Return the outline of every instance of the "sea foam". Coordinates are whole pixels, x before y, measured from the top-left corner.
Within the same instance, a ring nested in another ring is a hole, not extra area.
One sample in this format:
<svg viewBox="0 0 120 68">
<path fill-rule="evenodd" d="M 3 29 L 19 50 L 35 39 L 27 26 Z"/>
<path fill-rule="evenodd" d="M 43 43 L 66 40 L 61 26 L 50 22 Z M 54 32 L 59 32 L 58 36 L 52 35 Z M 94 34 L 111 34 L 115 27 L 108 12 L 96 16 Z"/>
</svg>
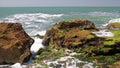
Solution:
<svg viewBox="0 0 120 68">
<path fill-rule="evenodd" d="M 33 37 L 34 41 L 35 41 L 31 47 L 31 49 L 30 49 L 32 54 L 36 54 L 40 48 L 44 48 L 43 44 L 42 46 L 42 40 L 44 40 L 37 37 Z M 46 31 L 41 31 L 33 34 L 43 36 L 46 34 Z"/>
<path fill-rule="evenodd" d="M 42 44 L 42 39 L 36 38 L 34 38 L 35 40 L 34 44 L 31 46 L 31 52 L 33 53 L 37 53 L 37 52 L 40 48 L 44 48 L 44 46 Z"/>
<path fill-rule="evenodd" d="M 41 22 L 45 23 L 53 19 L 58 18 L 64 15 L 62 14 L 50 14 L 38 13 L 34 13 L 32 14 L 19 14 L 11 15 L 3 19 L 5 20 L 3 21 L 12 22 L 10 21 L 15 22 L 19 22 L 17 21 L 24 22 Z"/>
<path fill-rule="evenodd" d="M 20 22 L 23 26 L 23 27 L 27 33 L 31 36 L 35 35 L 33 34 L 42 30 L 46 30 L 46 29 L 50 27 L 48 26 L 51 26 L 56 23 L 55 20 L 57 20 L 65 14 L 52 14 L 38 13 L 30 13 L 24 14 L 26 13 L 22 14 L 16 14 L 8 16 L 4 18 L 0 19 L 0 22 L 13 22 L 11 23 Z"/>
</svg>

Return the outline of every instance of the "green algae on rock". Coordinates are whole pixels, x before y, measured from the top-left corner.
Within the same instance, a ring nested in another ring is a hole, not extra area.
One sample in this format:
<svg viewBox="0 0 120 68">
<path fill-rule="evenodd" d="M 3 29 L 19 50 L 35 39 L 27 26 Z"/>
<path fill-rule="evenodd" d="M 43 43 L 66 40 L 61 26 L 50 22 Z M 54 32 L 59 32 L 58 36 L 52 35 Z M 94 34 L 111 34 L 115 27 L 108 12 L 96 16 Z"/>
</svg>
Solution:
<svg viewBox="0 0 120 68">
<path fill-rule="evenodd" d="M 80 42 L 81 42 L 81 41 L 86 39 L 86 38 L 92 31 L 96 31 L 97 29 L 94 24 L 90 21 L 86 20 L 74 20 L 70 21 L 66 21 L 60 22 L 56 24 L 49 30 L 47 32 L 45 36 L 43 41 L 43 45 L 48 46 L 50 46 L 48 45 L 52 42 L 50 41 L 53 41 L 53 45 L 55 45 L 57 47 L 67 47 L 68 48 L 77 46 L 79 45 L 75 45 Z"/>
<path fill-rule="evenodd" d="M 99 30 L 95 27 L 95 26 L 93 22 L 86 20 L 73 20 L 71 21 L 63 21 L 56 24 L 50 29 L 49 29 L 44 37 L 43 44 L 43 45 L 48 46 L 54 46 L 55 49 L 59 49 L 64 48 L 69 49 L 78 53 L 80 53 L 80 54 L 73 56 L 76 57 L 78 59 L 83 60 L 87 60 L 87 61 L 91 60 L 92 61 L 96 60 L 101 63 L 113 63 L 120 60 L 119 57 L 120 59 L 119 55 L 120 51 L 120 45 L 119 47 L 120 43 L 120 31 L 118 30 L 111 30 L 111 32 L 115 35 L 112 37 L 98 37 L 91 33 Z M 109 58 L 108 60 L 104 60 L 106 57 Z"/>
</svg>

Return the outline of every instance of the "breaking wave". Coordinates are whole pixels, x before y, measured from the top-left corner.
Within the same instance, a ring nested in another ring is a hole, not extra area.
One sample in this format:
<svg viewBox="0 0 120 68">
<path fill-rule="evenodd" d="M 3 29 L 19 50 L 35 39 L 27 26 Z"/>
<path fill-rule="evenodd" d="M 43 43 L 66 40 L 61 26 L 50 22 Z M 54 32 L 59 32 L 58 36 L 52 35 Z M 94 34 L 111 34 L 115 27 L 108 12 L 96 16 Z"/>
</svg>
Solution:
<svg viewBox="0 0 120 68">
<path fill-rule="evenodd" d="M 111 23 L 120 22 L 120 18 L 116 18 L 118 19 L 113 19 L 108 22 L 109 23 Z"/>
<path fill-rule="evenodd" d="M 107 22 L 109 23 L 103 24 L 103 26 L 107 26 L 108 24 L 117 22 L 120 23 L 120 18 L 115 18 L 117 19 L 112 19 Z"/>
<path fill-rule="evenodd" d="M 65 14 L 52 14 L 38 13 L 34 13 L 32 14 L 17 14 L 11 15 L 5 18 L 0 19 L 0 22 L 11 22 L 15 23 L 16 22 L 20 22 L 23 26 L 25 30 L 26 30 L 28 34 L 32 36 L 37 32 L 41 30 L 46 30 L 44 29 L 49 27 L 48 26 L 52 25 L 57 22 L 53 21 L 56 20 L 64 15 Z"/>
<path fill-rule="evenodd" d="M 4 21 L 11 22 L 19 22 L 17 21 L 24 22 L 40 22 L 47 23 L 53 19 L 58 18 L 64 15 L 62 14 L 52 14 L 54 15 L 50 14 L 39 13 L 36 13 L 32 14 L 17 14 L 9 16 L 3 19 Z M 26 23 L 24 24 L 28 24 L 30 23 Z"/>
</svg>

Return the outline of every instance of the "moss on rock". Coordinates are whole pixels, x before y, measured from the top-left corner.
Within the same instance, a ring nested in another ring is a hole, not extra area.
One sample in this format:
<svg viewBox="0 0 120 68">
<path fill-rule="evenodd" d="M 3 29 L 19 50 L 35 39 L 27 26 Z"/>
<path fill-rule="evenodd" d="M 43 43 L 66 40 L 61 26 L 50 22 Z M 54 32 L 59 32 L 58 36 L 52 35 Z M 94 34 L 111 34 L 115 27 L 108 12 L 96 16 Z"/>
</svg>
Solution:
<svg viewBox="0 0 120 68">
<path fill-rule="evenodd" d="M 96 31 L 97 29 L 94 24 L 90 21 L 86 20 L 72 20 L 70 21 L 63 21 L 56 24 L 49 30 L 47 32 L 44 38 L 43 43 L 45 46 L 50 46 L 48 45 L 52 42 L 50 41 L 53 41 L 53 45 L 55 45 L 57 47 L 65 47 L 69 48 L 78 46 L 83 43 L 79 43 L 83 41 L 81 40 L 85 40 L 88 35 L 90 35 L 91 31 Z"/>
<path fill-rule="evenodd" d="M 58 50 L 54 48 L 55 47 L 51 45 L 46 48 L 43 48 L 38 51 L 37 53 L 38 57 L 35 62 L 39 63 L 40 62 L 45 59 L 54 60 L 59 58 L 63 56 L 66 56 L 65 49 L 64 48 L 58 49 Z"/>
<path fill-rule="evenodd" d="M 118 30 L 111 30 L 112 33 L 114 33 L 114 37 L 98 37 L 92 34 L 90 34 L 94 31 L 98 31 L 98 30 L 92 22 L 87 20 L 74 20 L 70 21 L 63 21 L 56 24 L 50 29 L 47 32 L 45 36 L 43 41 L 43 45 L 50 47 L 48 46 L 54 46 L 53 50 L 56 49 L 58 49 L 58 52 L 59 52 L 59 49 L 64 48 L 70 49 L 78 53 L 81 53 L 75 56 L 77 59 L 90 60 L 97 60 L 98 62 L 105 63 L 112 63 L 119 60 L 119 55 L 115 55 L 120 53 L 120 36 L 119 38 L 120 34 L 120 31 Z M 58 54 L 62 54 L 60 53 L 58 53 Z M 105 58 L 107 57 L 108 59 Z M 64 52 L 63 50 L 62 52 Z M 61 49 L 60 51 L 61 52 Z M 101 61 L 102 60 L 104 61 Z"/>
</svg>

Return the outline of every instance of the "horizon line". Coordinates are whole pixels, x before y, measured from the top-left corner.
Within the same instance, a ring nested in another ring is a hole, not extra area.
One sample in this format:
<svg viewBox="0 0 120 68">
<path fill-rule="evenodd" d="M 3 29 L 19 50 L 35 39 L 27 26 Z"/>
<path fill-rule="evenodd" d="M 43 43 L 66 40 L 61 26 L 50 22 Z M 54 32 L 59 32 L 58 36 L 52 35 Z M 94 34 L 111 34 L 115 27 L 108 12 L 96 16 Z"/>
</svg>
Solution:
<svg viewBox="0 0 120 68">
<path fill-rule="evenodd" d="M 0 6 L 1 7 L 120 7 L 120 6 Z"/>
</svg>

